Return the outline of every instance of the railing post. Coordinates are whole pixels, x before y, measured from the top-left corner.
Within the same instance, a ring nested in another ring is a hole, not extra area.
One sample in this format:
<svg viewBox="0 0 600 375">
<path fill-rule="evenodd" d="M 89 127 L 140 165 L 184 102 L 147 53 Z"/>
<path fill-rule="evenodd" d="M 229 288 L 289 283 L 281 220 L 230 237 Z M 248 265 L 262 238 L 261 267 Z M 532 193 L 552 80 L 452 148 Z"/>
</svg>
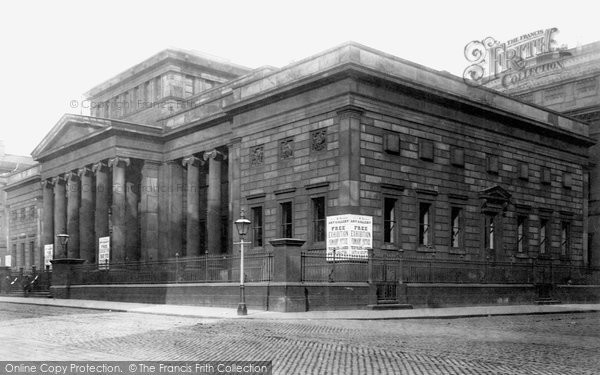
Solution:
<svg viewBox="0 0 600 375">
<path fill-rule="evenodd" d="M 329 280 L 330 282 L 334 282 L 335 281 L 336 269 L 336 250 L 334 247 L 333 252 L 333 261 L 332 272 L 330 275 Z"/>
<path fill-rule="evenodd" d="M 178 252 L 175 254 L 176 258 L 176 262 L 175 279 L 175 283 L 178 283 L 179 281 L 179 254 Z"/>
<path fill-rule="evenodd" d="M 368 252 L 368 283 L 371 284 L 373 283 L 373 249 L 371 248 L 367 250 Z"/>
<path fill-rule="evenodd" d="M 205 274 L 204 281 L 207 282 L 208 282 L 208 255 L 206 252 L 204 255 L 204 266 Z"/>
<path fill-rule="evenodd" d="M 432 282 L 432 265 L 431 258 L 428 262 L 428 282 Z"/>
</svg>

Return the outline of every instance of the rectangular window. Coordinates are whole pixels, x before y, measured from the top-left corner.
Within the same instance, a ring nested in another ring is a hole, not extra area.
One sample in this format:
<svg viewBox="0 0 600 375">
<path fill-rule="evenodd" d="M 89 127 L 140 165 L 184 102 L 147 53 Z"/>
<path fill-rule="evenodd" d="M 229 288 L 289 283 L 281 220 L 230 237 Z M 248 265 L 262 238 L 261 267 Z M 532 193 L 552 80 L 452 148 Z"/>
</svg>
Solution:
<svg viewBox="0 0 600 375">
<path fill-rule="evenodd" d="M 253 247 L 263 247 L 263 211 L 262 207 L 251 207 L 252 235 L 252 243 Z"/>
<path fill-rule="evenodd" d="M 527 216 L 517 216 L 517 252 L 521 253 L 525 252 L 527 244 L 527 235 L 526 235 L 528 230 L 527 225 Z"/>
<path fill-rule="evenodd" d="M 458 207 L 451 207 L 451 246 L 454 248 L 462 248 L 462 208 Z"/>
<path fill-rule="evenodd" d="M 145 102 L 144 104 L 151 101 L 150 92 L 150 81 L 144 83 L 143 94 L 143 102 Z"/>
<path fill-rule="evenodd" d="M 154 78 L 154 99 L 157 101 L 161 99 L 162 97 L 162 83 L 160 75 L 159 77 Z"/>
<path fill-rule="evenodd" d="M 384 243 L 394 244 L 397 242 L 396 227 L 396 205 L 397 199 L 391 198 L 384 198 Z"/>
<path fill-rule="evenodd" d="M 568 256 L 570 249 L 570 223 L 568 222 L 562 222 L 561 225 L 561 255 L 564 256 Z"/>
<path fill-rule="evenodd" d="M 184 81 L 184 98 L 191 97 L 194 93 L 194 86 L 193 81 L 194 83 L 194 77 L 190 76 L 185 76 Z"/>
<path fill-rule="evenodd" d="M 35 257 L 34 252 L 35 244 L 32 240 L 29 244 L 29 267 L 35 265 Z"/>
<path fill-rule="evenodd" d="M 20 245 L 19 260 L 18 262 L 19 268 L 26 268 L 25 257 L 25 243 L 21 243 Z"/>
<path fill-rule="evenodd" d="M 491 250 L 495 250 L 496 246 L 497 230 L 497 225 L 496 220 L 497 214 L 485 214 L 485 225 L 484 242 L 485 248 Z"/>
<path fill-rule="evenodd" d="M 125 114 L 129 113 L 130 111 L 130 99 L 129 92 L 125 92 L 123 95 L 123 109 L 122 113 Z"/>
<path fill-rule="evenodd" d="M 312 235 L 313 239 L 313 242 L 321 242 L 325 241 L 325 225 L 326 221 L 325 208 L 325 197 L 317 197 L 312 199 L 312 213 L 313 231 Z"/>
<path fill-rule="evenodd" d="M 293 229 L 292 206 L 292 202 L 284 202 L 280 204 L 281 220 L 281 236 L 284 238 L 293 238 Z"/>
<path fill-rule="evenodd" d="M 539 250 L 540 254 L 545 254 L 547 253 L 548 243 L 548 220 L 546 219 L 541 219 L 540 224 L 540 230 L 539 237 L 540 235 L 539 246 Z"/>
<path fill-rule="evenodd" d="M 11 258 L 11 265 L 13 268 L 17 268 L 18 267 L 17 262 L 17 244 L 13 244 L 12 249 Z"/>
<path fill-rule="evenodd" d="M 421 202 L 419 205 L 419 244 L 423 246 L 432 246 L 431 225 L 431 204 Z"/>
</svg>

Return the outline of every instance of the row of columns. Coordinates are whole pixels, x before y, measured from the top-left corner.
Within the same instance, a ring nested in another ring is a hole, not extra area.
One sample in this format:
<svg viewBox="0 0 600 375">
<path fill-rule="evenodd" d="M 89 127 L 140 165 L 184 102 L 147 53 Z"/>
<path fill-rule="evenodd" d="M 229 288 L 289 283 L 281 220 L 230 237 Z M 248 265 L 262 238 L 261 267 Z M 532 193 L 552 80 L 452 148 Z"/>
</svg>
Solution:
<svg viewBox="0 0 600 375">
<path fill-rule="evenodd" d="M 146 161 L 141 168 L 140 189 L 135 186 L 136 181 L 127 175 L 127 169 L 131 164 L 130 158 L 116 157 L 103 161 L 43 181 L 43 244 L 54 244 L 55 258 L 81 258 L 91 263 L 96 261 L 98 250 L 98 238 L 109 236 L 109 224 L 112 229 L 111 240 L 111 262 L 142 259 L 147 260 L 157 259 L 172 252 L 167 249 L 160 249 L 165 254 L 159 254 L 160 210 L 168 213 L 173 202 L 173 191 L 169 189 L 162 190 L 158 181 L 160 164 Z M 222 251 L 221 234 L 221 162 L 227 159 L 226 155 L 216 150 L 204 153 L 202 158 L 192 155 L 183 159 L 183 167 L 187 168 L 187 187 L 185 191 L 187 204 L 185 208 L 186 222 L 186 255 L 191 256 L 200 256 L 200 198 L 198 192 L 200 181 L 200 166 L 208 162 L 207 216 L 206 221 L 207 245 L 208 252 L 216 254 Z M 64 250 L 56 238 L 56 234 L 65 232 L 69 235 L 68 252 Z M 176 230 L 177 221 L 173 220 L 167 231 Z M 109 223 L 109 201 L 112 197 L 111 215 Z M 112 187 L 109 181 L 109 171 L 112 170 Z M 137 230 L 141 223 L 141 236 Z M 140 244 L 143 251 L 139 254 Z M 183 249 L 173 249 L 177 252 Z"/>
<path fill-rule="evenodd" d="M 203 160 L 193 155 L 184 158 L 182 163 L 187 169 L 187 185 L 186 192 L 187 196 L 186 215 L 186 254 L 189 256 L 196 256 L 200 255 L 200 218 L 199 214 L 200 208 L 200 204 L 198 192 L 200 177 L 200 166 L 208 161 L 208 177 L 206 230 L 207 236 L 207 248 L 209 253 L 216 254 L 220 253 L 222 248 L 221 237 L 221 162 L 226 159 L 226 155 L 216 150 L 203 153 Z"/>
<path fill-rule="evenodd" d="M 71 171 L 42 182 L 43 194 L 43 244 L 54 244 L 55 258 L 80 258 L 90 262 L 95 262 L 97 251 L 97 238 L 109 236 L 109 193 L 112 193 L 112 227 L 113 233 L 111 238 L 112 260 L 118 262 L 134 258 L 137 250 L 137 226 L 138 196 L 132 182 L 127 182 L 125 178 L 127 166 L 131 163 L 130 158 L 116 157 L 109 160 L 108 164 L 102 161 L 75 171 Z M 64 249 L 56 238 L 56 234 L 66 232 L 69 236 L 68 250 Z M 112 168 L 113 180 L 112 188 L 109 190 L 109 168 Z M 132 235 L 126 239 L 127 227 Z M 93 174 L 97 177 L 93 187 Z M 126 214 L 131 218 L 128 222 Z"/>
</svg>

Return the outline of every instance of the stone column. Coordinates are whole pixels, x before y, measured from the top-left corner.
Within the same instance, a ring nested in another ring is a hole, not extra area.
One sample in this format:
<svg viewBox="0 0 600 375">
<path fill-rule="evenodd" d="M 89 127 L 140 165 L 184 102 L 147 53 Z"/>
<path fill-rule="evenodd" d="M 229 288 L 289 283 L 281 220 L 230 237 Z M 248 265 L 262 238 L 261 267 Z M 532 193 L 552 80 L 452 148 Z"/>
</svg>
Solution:
<svg viewBox="0 0 600 375">
<path fill-rule="evenodd" d="M 204 153 L 204 159 L 209 161 L 208 183 L 207 202 L 207 248 L 209 254 L 219 254 L 222 252 L 221 235 L 222 231 L 221 224 L 221 161 L 224 160 L 224 155 L 216 150 Z"/>
<path fill-rule="evenodd" d="M 141 219 L 141 259 L 147 261 L 155 260 L 159 259 L 159 223 L 158 208 L 159 186 L 158 182 L 159 166 L 158 162 L 145 161 L 142 169 L 141 194 L 140 211 Z"/>
<path fill-rule="evenodd" d="M 54 239 L 55 259 L 63 259 L 67 257 L 66 251 L 57 239 L 55 235 L 59 233 L 67 233 L 66 220 L 66 202 L 65 189 L 66 181 L 62 176 L 58 176 L 53 179 L 54 187 L 54 229 L 56 233 L 54 233 Z"/>
<path fill-rule="evenodd" d="M 43 213 L 42 226 L 42 249 L 46 245 L 50 244 L 54 244 L 55 240 L 54 233 L 54 201 L 53 190 L 54 184 L 49 180 L 43 180 L 42 183 Z"/>
<path fill-rule="evenodd" d="M 109 160 L 109 165 L 112 169 L 112 174 L 113 178 L 112 185 L 112 213 L 111 217 L 112 221 L 111 252 L 111 262 L 124 262 L 126 255 L 125 251 L 126 237 L 126 197 L 125 193 L 126 187 L 126 168 L 130 163 L 129 158 L 116 157 Z"/>
<path fill-rule="evenodd" d="M 200 239 L 199 216 L 199 167 L 201 164 L 201 160 L 194 156 L 190 156 L 183 159 L 183 167 L 187 166 L 187 181 L 186 192 L 187 196 L 186 219 L 186 256 L 200 256 Z"/>
<path fill-rule="evenodd" d="M 139 260 L 140 257 L 139 252 L 138 223 L 138 209 L 139 185 L 136 178 L 133 178 L 134 175 L 137 176 L 137 170 L 136 173 L 131 173 L 131 177 L 128 173 L 126 185 L 126 233 L 126 260 L 131 261 Z"/>
<path fill-rule="evenodd" d="M 108 205 L 109 199 L 108 172 L 107 164 L 103 162 L 100 162 L 93 165 L 92 170 L 96 176 L 96 199 L 94 221 L 94 230 L 95 234 L 94 239 L 94 256 L 97 262 L 98 246 L 99 246 L 98 239 L 100 238 L 109 236 L 109 220 L 108 222 L 109 215 L 108 213 L 109 209 Z"/>
<path fill-rule="evenodd" d="M 165 258 L 174 257 L 176 253 L 180 253 L 182 249 L 182 221 L 183 215 L 182 208 L 184 184 L 183 181 L 183 168 L 180 161 L 173 160 L 164 163 L 160 168 L 159 223 L 160 249 L 159 258 Z"/>
<path fill-rule="evenodd" d="M 362 114 L 361 110 L 350 107 L 342 110 L 338 112 L 340 122 L 339 139 L 339 178 L 340 182 L 339 193 L 339 203 L 338 207 L 332 208 L 332 214 L 360 214 L 360 119 Z"/>
<path fill-rule="evenodd" d="M 93 194 L 94 190 L 92 178 L 93 174 L 91 168 L 85 167 L 78 170 L 78 174 L 81 182 L 80 186 L 81 196 L 81 202 L 79 214 L 79 225 L 80 245 L 79 247 L 80 253 L 79 257 L 89 263 L 95 263 L 95 257 L 94 222 L 94 209 Z"/>
<path fill-rule="evenodd" d="M 233 222 L 237 219 L 241 209 L 240 205 L 241 199 L 240 167 L 240 160 L 241 138 L 235 138 L 228 146 L 228 158 L 227 158 L 229 165 L 228 171 L 229 191 L 229 203 L 228 207 L 229 211 L 229 229 L 228 233 L 231 233 L 231 237 L 232 241 L 228 244 L 229 253 L 233 253 L 233 242 L 239 242 L 239 236 Z"/>
<path fill-rule="evenodd" d="M 64 174 L 67 181 L 67 234 L 69 235 L 68 252 L 67 257 L 73 259 L 77 259 L 80 257 L 79 252 L 80 241 L 79 230 L 79 211 L 80 199 L 79 176 L 73 172 L 68 172 Z"/>
</svg>

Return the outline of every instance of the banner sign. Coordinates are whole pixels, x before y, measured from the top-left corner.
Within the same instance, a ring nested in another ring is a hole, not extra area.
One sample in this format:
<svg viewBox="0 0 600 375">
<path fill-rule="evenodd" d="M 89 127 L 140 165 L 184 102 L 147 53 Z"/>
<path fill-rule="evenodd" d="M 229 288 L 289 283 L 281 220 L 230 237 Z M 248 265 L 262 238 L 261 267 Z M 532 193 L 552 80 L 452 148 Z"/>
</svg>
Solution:
<svg viewBox="0 0 600 375">
<path fill-rule="evenodd" d="M 328 261 L 334 261 L 334 255 L 336 260 L 359 259 L 368 259 L 368 249 L 372 248 L 372 216 L 345 214 L 345 215 L 327 216 L 327 243 L 326 256 Z"/>
<path fill-rule="evenodd" d="M 8 267 L 12 267 L 12 256 L 10 255 L 5 255 L 5 266 Z"/>
<path fill-rule="evenodd" d="M 44 245 L 44 265 L 49 267 L 52 268 L 51 260 L 53 259 L 53 244 L 48 244 Z"/>
<path fill-rule="evenodd" d="M 110 249 L 110 237 L 100 237 L 99 240 L 98 269 L 109 269 Z"/>
</svg>

